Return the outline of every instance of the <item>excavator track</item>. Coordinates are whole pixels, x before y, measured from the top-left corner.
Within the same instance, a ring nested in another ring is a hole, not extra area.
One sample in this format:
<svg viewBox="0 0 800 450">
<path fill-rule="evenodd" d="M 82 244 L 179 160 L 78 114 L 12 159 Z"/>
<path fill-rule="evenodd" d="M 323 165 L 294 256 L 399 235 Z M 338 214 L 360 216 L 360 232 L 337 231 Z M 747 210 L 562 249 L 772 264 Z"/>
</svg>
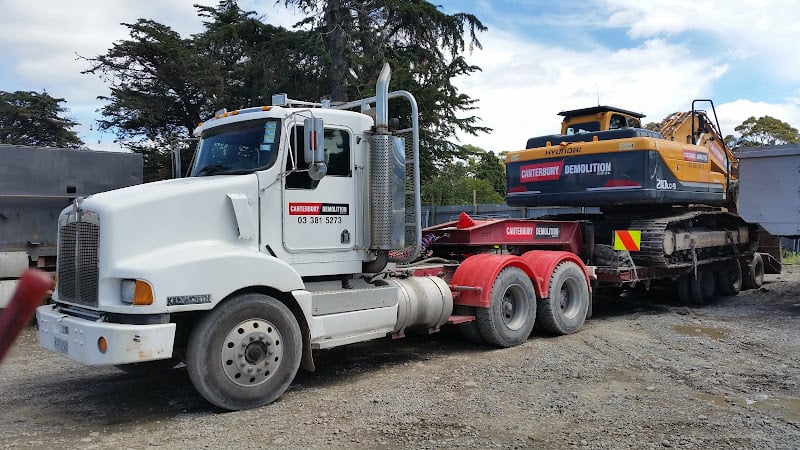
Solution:
<svg viewBox="0 0 800 450">
<path fill-rule="evenodd" d="M 630 253 L 636 265 L 645 265 L 650 267 L 672 269 L 692 266 L 727 259 L 734 255 L 752 253 L 757 246 L 757 230 L 737 216 L 723 211 L 692 211 L 643 219 L 635 219 L 629 222 L 628 229 L 641 231 L 641 251 Z"/>
</svg>

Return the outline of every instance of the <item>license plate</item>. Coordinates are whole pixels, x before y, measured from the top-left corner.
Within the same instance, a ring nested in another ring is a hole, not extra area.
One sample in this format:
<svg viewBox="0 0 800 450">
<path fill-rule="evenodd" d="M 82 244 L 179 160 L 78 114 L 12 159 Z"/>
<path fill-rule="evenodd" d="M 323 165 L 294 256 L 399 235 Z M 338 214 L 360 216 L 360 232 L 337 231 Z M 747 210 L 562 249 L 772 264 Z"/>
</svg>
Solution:
<svg viewBox="0 0 800 450">
<path fill-rule="evenodd" d="M 62 354 L 67 355 L 68 353 L 68 341 L 64 339 L 62 339 L 58 337 L 54 337 L 54 346 L 56 351 Z"/>
</svg>

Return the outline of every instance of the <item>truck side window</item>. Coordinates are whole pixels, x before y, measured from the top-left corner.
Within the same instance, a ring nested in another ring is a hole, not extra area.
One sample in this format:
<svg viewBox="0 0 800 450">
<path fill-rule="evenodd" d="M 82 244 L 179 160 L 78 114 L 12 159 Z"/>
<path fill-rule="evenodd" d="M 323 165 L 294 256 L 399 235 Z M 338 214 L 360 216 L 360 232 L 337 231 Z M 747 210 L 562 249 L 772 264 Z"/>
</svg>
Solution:
<svg viewBox="0 0 800 450">
<path fill-rule="evenodd" d="M 332 176 L 351 176 L 350 153 L 350 135 L 346 130 L 336 129 L 326 129 L 324 135 L 325 158 L 327 166 L 327 175 Z"/>
<path fill-rule="evenodd" d="M 346 130 L 326 128 L 324 134 L 325 161 L 327 165 L 327 176 L 339 176 L 350 177 L 352 173 L 350 159 L 350 135 Z M 291 151 L 296 159 L 297 168 L 302 170 L 308 167 L 308 162 L 304 161 L 303 148 L 303 139 L 304 127 L 300 125 L 293 127 L 289 137 Z M 315 189 L 319 182 L 311 179 L 306 171 L 289 173 L 286 177 L 286 189 Z M 286 167 L 287 172 L 292 170 L 292 156 L 287 158 Z"/>
</svg>

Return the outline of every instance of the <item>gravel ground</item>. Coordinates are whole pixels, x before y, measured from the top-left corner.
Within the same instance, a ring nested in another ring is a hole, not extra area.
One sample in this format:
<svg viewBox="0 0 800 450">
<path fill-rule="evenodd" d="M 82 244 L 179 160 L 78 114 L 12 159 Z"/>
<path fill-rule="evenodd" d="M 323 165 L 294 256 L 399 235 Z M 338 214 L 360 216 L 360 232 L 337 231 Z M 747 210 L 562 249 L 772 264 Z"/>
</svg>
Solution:
<svg viewBox="0 0 800 450">
<path fill-rule="evenodd" d="M 381 340 L 317 353 L 317 373 L 301 372 L 288 392 L 274 404 L 250 411 L 226 412 L 215 409 L 195 393 L 184 368 L 159 376 L 134 377 L 111 367 L 85 367 L 38 348 L 33 328 L 26 330 L 0 367 L 0 448 L 380 448 L 527 448 L 796 448 L 800 446 L 800 333 L 800 266 L 789 266 L 783 275 L 769 276 L 761 289 L 718 300 L 704 308 L 687 308 L 662 297 L 658 303 L 644 300 L 644 295 L 595 302 L 595 316 L 575 335 L 552 337 L 536 335 L 520 347 L 498 350 L 473 346 L 463 342 L 454 330 L 397 340 Z"/>
</svg>

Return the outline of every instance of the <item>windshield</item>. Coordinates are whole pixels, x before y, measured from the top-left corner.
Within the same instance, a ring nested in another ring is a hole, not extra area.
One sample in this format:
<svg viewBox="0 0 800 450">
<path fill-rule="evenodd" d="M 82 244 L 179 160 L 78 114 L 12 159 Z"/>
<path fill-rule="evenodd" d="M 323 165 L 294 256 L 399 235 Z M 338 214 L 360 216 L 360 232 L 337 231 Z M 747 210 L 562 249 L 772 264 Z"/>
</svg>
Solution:
<svg viewBox="0 0 800 450">
<path fill-rule="evenodd" d="M 567 135 L 588 132 L 595 132 L 600 131 L 600 122 L 586 122 L 582 123 L 570 124 L 567 130 Z"/>
<path fill-rule="evenodd" d="M 280 139 L 280 121 L 276 119 L 262 119 L 235 123 L 227 126 L 213 128 L 202 134 L 199 144 L 195 163 L 192 169 L 191 176 L 206 176 L 224 174 L 243 174 L 271 167 L 276 161 Z"/>
</svg>

